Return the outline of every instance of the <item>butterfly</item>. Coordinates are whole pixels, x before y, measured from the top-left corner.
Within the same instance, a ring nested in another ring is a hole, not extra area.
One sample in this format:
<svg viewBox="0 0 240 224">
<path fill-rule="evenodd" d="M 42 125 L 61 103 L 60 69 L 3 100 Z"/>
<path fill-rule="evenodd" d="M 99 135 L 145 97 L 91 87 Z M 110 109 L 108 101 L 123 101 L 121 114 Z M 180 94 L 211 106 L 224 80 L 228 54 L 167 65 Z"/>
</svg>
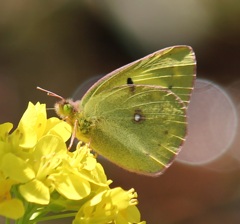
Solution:
<svg viewBox="0 0 240 224">
<path fill-rule="evenodd" d="M 185 140 L 187 128 L 187 120 L 186 111 L 188 106 L 196 75 L 196 62 L 195 55 L 191 47 L 183 45 L 166 48 L 155 52 L 140 59 L 115 70 L 102 78 L 94 84 L 89 89 L 80 100 L 74 101 L 70 99 L 65 99 L 57 95 L 61 100 L 55 104 L 56 113 L 73 127 L 74 131 L 74 137 L 90 145 L 93 150 L 124 169 L 140 174 L 154 176 L 161 174 L 171 163 L 180 150 Z M 50 95 L 56 95 L 49 91 Z"/>
</svg>

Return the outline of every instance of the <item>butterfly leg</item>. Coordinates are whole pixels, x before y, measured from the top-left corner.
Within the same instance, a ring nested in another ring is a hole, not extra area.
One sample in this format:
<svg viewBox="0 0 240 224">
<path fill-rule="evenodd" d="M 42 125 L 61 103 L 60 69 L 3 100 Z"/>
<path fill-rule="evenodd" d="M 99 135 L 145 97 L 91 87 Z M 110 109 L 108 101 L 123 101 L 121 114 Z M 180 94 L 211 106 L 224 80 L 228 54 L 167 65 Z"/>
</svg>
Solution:
<svg viewBox="0 0 240 224">
<path fill-rule="evenodd" d="M 76 120 L 74 121 L 73 132 L 71 136 L 70 143 L 68 147 L 68 150 L 70 150 L 73 144 L 74 140 L 76 136 L 77 126 L 78 124 L 78 120 Z"/>
</svg>

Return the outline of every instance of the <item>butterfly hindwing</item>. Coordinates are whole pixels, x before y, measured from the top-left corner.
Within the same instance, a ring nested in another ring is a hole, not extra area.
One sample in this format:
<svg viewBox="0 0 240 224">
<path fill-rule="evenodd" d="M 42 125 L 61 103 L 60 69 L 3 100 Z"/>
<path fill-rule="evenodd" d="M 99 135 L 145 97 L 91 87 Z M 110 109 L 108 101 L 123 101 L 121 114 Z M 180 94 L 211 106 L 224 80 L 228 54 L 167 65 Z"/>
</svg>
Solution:
<svg viewBox="0 0 240 224">
<path fill-rule="evenodd" d="M 107 158 L 111 161 L 124 168 L 134 172 L 152 175 L 162 172 L 171 162 L 174 157 L 178 152 L 184 140 L 186 132 L 186 109 L 184 103 L 173 93 L 165 88 L 139 85 L 124 85 L 103 91 L 97 95 L 93 96 L 86 104 L 84 108 L 84 116 L 87 118 L 94 118 L 94 125 L 89 134 L 90 140 L 90 145 L 94 150 Z"/>
</svg>

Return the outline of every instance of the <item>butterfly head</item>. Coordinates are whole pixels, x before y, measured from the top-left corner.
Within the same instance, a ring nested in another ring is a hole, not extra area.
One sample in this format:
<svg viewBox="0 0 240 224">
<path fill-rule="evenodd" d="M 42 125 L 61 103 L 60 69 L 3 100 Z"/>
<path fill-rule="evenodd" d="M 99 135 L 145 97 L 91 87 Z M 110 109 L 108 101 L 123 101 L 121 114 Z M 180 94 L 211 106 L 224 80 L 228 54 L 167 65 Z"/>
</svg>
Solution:
<svg viewBox="0 0 240 224">
<path fill-rule="evenodd" d="M 79 112 L 79 102 L 81 101 L 74 101 L 70 99 L 63 99 L 55 103 L 54 107 L 57 114 L 60 117 L 64 120 L 74 120 L 74 119 Z"/>
<path fill-rule="evenodd" d="M 60 117 L 64 120 L 65 120 L 69 123 L 74 123 L 74 120 L 76 120 L 76 117 L 79 112 L 79 105 L 80 101 L 74 101 L 70 99 L 66 99 L 61 96 L 40 87 L 38 87 L 36 88 L 47 93 L 47 95 L 55 97 L 61 100 L 56 103 L 55 103 L 54 107 L 57 114 Z"/>
</svg>

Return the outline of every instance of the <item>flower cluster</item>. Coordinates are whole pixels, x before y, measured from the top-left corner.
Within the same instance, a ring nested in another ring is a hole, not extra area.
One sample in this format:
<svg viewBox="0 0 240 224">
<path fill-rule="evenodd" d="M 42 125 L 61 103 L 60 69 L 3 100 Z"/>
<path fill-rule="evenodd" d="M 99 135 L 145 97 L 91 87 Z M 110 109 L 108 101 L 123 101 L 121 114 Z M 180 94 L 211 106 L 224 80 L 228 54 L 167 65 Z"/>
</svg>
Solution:
<svg viewBox="0 0 240 224">
<path fill-rule="evenodd" d="M 119 187 L 111 189 L 108 185 L 112 182 L 107 179 L 102 166 L 97 161 L 95 157 L 90 151 L 87 145 L 83 145 L 79 142 L 74 152 L 68 152 L 66 142 L 70 137 L 72 132 L 71 128 L 66 122 L 54 117 L 47 119 L 45 105 L 38 103 L 34 105 L 30 102 L 27 109 L 23 115 L 16 130 L 12 131 L 13 125 L 9 123 L 0 124 L 0 215 L 6 217 L 6 219 L 14 219 L 16 223 L 36 223 L 40 221 L 56 219 L 62 217 L 73 217 L 73 224 L 92 223 L 98 224 L 107 223 L 125 224 L 132 223 L 145 223 L 140 221 L 140 214 L 136 206 L 137 202 L 137 193 L 132 189 L 126 191 Z"/>
</svg>

